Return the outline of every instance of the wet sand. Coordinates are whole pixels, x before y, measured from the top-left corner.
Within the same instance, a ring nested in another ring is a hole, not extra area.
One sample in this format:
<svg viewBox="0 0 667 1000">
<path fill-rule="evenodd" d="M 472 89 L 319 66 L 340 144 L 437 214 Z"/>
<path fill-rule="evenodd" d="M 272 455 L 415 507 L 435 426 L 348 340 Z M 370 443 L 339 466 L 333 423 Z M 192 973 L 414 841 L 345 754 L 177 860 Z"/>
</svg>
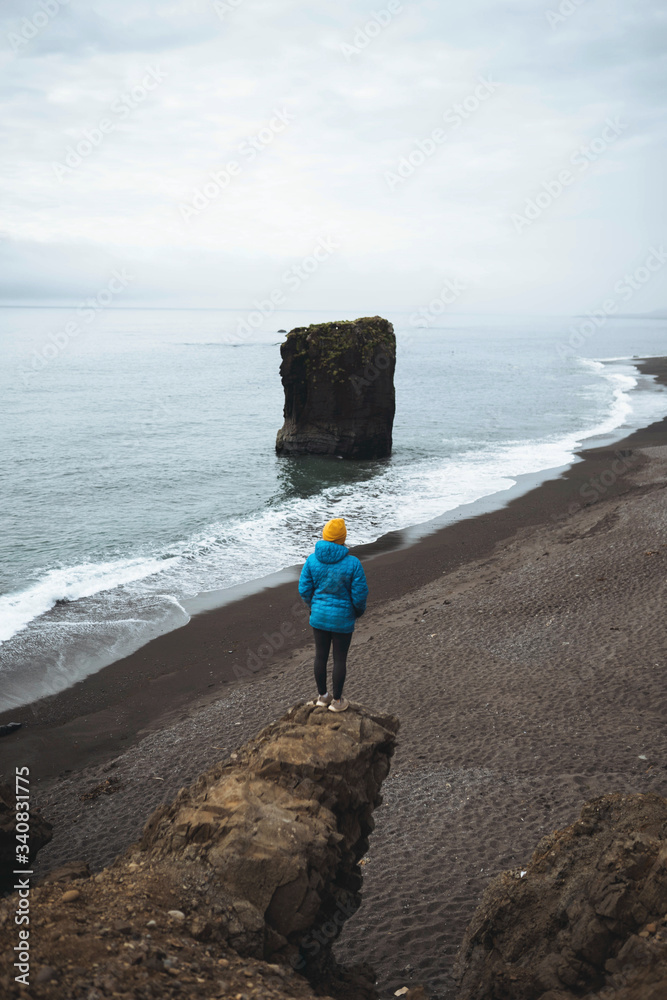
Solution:
<svg viewBox="0 0 667 1000">
<path fill-rule="evenodd" d="M 454 954 L 487 880 L 502 869 L 524 863 L 541 835 L 572 821 L 587 798 L 610 791 L 654 791 L 667 795 L 665 716 L 665 567 L 667 556 L 667 421 L 662 421 L 611 447 L 588 450 L 568 472 L 487 515 L 461 519 L 412 546 L 363 556 L 373 600 L 358 625 L 350 656 L 346 694 L 376 710 L 396 712 L 402 723 L 400 742 L 365 866 L 364 906 L 345 928 L 337 953 L 343 961 L 368 961 L 378 969 L 384 994 L 421 980 L 440 998 L 455 996 L 450 971 Z M 29 764 L 35 801 L 55 826 L 53 842 L 40 854 L 39 871 L 82 857 L 99 869 L 136 838 L 151 810 L 296 702 L 313 696 L 310 631 L 291 582 L 202 615 L 62 694 L 0 717 L 0 724 L 21 716 L 31 724 L 0 742 L 2 773 Z M 667 361 L 654 358 L 643 366 L 667 384 Z M 85 801 L 81 795 L 110 778 L 106 793 Z M 260 657 L 283 636 L 284 641 L 265 662 Z M 236 681 L 235 668 L 249 675 Z"/>
</svg>

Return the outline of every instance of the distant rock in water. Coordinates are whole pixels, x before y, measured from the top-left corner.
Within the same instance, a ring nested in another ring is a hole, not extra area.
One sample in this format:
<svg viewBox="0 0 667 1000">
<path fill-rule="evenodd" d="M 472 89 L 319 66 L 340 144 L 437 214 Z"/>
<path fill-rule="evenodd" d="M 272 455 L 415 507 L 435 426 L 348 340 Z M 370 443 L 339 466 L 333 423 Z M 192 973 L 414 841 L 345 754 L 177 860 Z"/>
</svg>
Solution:
<svg viewBox="0 0 667 1000">
<path fill-rule="evenodd" d="M 345 458 L 372 459 L 389 457 L 392 447 L 392 431 L 395 408 L 394 375 L 396 355 L 396 343 L 392 324 L 378 316 L 354 320 L 318 324 L 292 330 L 281 347 L 282 362 L 280 372 L 285 393 L 284 424 L 277 436 L 276 452 L 283 455 L 310 454 L 337 455 Z"/>
<path fill-rule="evenodd" d="M 578 822 L 541 840 L 527 868 L 503 873 L 490 883 L 467 931 L 458 960 L 460 1000 L 636 1000 L 660 1000 L 667 997 L 667 800 L 654 794 L 610 794 L 585 804 Z"/>
</svg>

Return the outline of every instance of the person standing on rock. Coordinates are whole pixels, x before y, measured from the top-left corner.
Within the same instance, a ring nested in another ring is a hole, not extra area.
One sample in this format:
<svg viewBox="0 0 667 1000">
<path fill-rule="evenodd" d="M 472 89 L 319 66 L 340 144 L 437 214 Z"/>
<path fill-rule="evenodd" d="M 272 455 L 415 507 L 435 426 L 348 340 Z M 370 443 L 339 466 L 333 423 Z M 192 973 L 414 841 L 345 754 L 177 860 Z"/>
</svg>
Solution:
<svg viewBox="0 0 667 1000">
<path fill-rule="evenodd" d="M 308 558 L 301 572 L 299 583 L 299 594 L 311 610 L 309 622 L 313 629 L 315 646 L 314 674 L 319 696 L 314 703 L 335 712 L 345 711 L 350 704 L 342 695 L 346 674 L 346 662 L 356 619 L 365 613 L 368 587 L 364 571 L 359 559 L 351 554 L 345 545 L 346 527 L 343 518 L 334 518 L 324 526 L 322 539 L 316 543 L 315 550 Z M 331 646 L 333 650 L 332 695 L 327 690 L 327 663 Z"/>
</svg>

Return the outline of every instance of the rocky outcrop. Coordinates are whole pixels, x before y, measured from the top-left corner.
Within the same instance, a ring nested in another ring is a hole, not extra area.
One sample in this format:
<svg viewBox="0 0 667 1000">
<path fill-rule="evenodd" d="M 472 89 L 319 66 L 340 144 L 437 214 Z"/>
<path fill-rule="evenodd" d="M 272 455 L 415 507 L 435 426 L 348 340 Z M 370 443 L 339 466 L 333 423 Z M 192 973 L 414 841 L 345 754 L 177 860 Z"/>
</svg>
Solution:
<svg viewBox="0 0 667 1000">
<path fill-rule="evenodd" d="M 192 788 L 182 791 L 172 805 L 159 809 L 147 823 L 140 850 L 156 865 L 183 859 L 205 867 L 210 883 L 208 898 L 211 919 L 221 937 L 242 954 L 293 965 L 311 973 L 327 968 L 331 946 L 346 919 L 359 907 L 362 878 L 358 862 L 366 852 L 381 785 L 388 772 L 398 722 L 392 717 L 378 717 L 357 709 L 338 716 L 308 704 L 295 709 L 248 744 L 236 758 L 203 775 Z"/>
<path fill-rule="evenodd" d="M 527 868 L 503 873 L 490 884 L 465 936 L 457 964 L 462 1000 L 661 1000 L 667 996 L 667 800 L 653 794 L 624 796 L 613 793 L 585 804 L 578 822 L 541 840 Z"/>
<path fill-rule="evenodd" d="M 16 867 L 17 844 L 16 833 L 16 789 L 9 784 L 1 784 L 0 789 L 0 892 L 9 891 L 15 880 L 12 872 Z M 32 862 L 38 851 L 52 839 L 52 827 L 36 809 L 30 810 L 29 833 L 27 840 L 29 848 L 28 858 Z"/>
<path fill-rule="evenodd" d="M 377 316 L 369 318 L 320 324 L 292 330 L 281 347 L 282 361 L 280 371 L 285 393 L 284 424 L 277 436 L 276 451 L 284 455 L 307 454 L 337 455 L 346 458 L 371 459 L 388 457 L 391 453 L 395 398 L 393 379 L 396 359 L 396 347 L 393 325 Z"/>
<path fill-rule="evenodd" d="M 380 787 L 388 771 L 399 722 L 393 717 L 377 716 L 355 705 L 342 715 L 302 704 L 263 731 L 229 760 L 218 764 L 149 818 L 141 841 L 101 874 L 67 883 L 59 880 L 33 888 L 31 903 L 34 919 L 32 969 L 46 968 L 41 983 L 31 978 L 30 996 L 98 1000 L 113 993 L 135 997 L 226 996 L 311 998 L 307 976 L 320 992 L 353 1000 L 375 996 L 372 970 L 338 970 L 330 950 L 345 920 L 360 906 L 361 861 L 373 826 L 372 812 L 381 801 Z M 0 908 L 2 943 L 0 983 L 11 997 L 19 995 L 10 976 L 15 933 L 11 896 Z"/>
</svg>

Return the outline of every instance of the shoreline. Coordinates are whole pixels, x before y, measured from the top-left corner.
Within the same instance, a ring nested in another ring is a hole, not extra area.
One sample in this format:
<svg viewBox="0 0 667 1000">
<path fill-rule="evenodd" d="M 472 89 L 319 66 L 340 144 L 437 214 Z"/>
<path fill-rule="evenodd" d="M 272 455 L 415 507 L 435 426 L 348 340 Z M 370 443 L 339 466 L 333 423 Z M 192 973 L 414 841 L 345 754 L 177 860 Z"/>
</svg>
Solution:
<svg viewBox="0 0 667 1000">
<path fill-rule="evenodd" d="M 264 579 L 284 581 L 263 587 L 261 580 L 234 587 L 244 595 L 218 603 L 217 591 L 190 599 L 197 612 L 186 625 L 164 634 L 62 692 L 0 714 L 0 725 L 21 720 L 23 728 L 0 740 L 0 762 L 18 757 L 36 772 L 36 780 L 49 779 L 74 768 L 103 762 L 184 713 L 218 699 L 227 687 L 261 675 L 311 641 L 305 608 L 297 596 L 295 568 L 288 568 Z M 598 501 L 589 499 L 603 478 L 599 499 L 617 497 L 632 489 L 624 477 L 639 466 L 630 451 L 667 443 L 667 417 L 609 445 L 581 449 L 574 464 L 554 472 L 556 478 L 541 479 L 549 470 L 519 478 L 540 481 L 533 489 L 518 481 L 513 487 L 463 506 L 435 520 L 447 522 L 442 527 L 428 528 L 433 522 L 389 533 L 372 543 L 352 548 L 363 559 L 372 595 L 372 612 L 468 562 L 479 559 L 519 530 L 557 521 Z M 667 386 L 667 358 L 635 359 L 639 370 Z"/>
<path fill-rule="evenodd" d="M 365 562 L 375 599 L 357 628 L 350 653 L 345 696 L 373 713 L 398 715 L 401 732 L 363 867 L 363 902 L 336 942 L 335 958 L 346 966 L 368 963 L 377 971 L 381 1000 L 389 1000 L 399 988 L 423 983 L 434 1000 L 454 1000 L 459 995 L 453 975 L 456 953 L 485 888 L 499 872 L 524 869 L 542 837 L 575 822 L 585 802 L 610 793 L 667 792 L 664 665 L 667 544 L 667 418 L 606 449 L 588 450 L 566 473 L 487 515 L 459 521 L 410 547 L 388 551 Z M 0 740 L 0 753 L 12 768 L 30 763 L 31 803 L 53 826 L 53 837 L 34 862 L 35 884 L 63 864 L 85 862 L 94 875 L 139 839 L 149 816 L 212 768 L 219 767 L 291 707 L 313 697 L 311 634 L 304 617 L 292 616 L 295 584 L 196 617 L 197 627 L 162 637 L 160 662 L 129 658 L 139 669 L 167 671 L 139 684 L 127 668 L 116 693 L 97 712 L 31 727 Z M 294 628 L 270 663 L 246 679 L 197 690 L 196 682 L 211 682 L 204 657 L 205 643 L 243 653 L 283 624 Z M 603 488 L 596 503 L 590 500 L 594 482 Z M 667 361 L 654 362 L 667 381 Z M 230 632 L 233 611 L 238 632 Z"/>
<path fill-rule="evenodd" d="M 44 570 L 27 590 L 17 582 L 4 599 L 9 602 L 6 642 L 0 643 L 0 661 L 8 664 L 6 697 L 0 698 L 0 717 L 73 689 L 77 683 L 140 651 L 157 637 L 182 628 L 195 614 L 217 609 L 282 583 L 297 580 L 300 568 L 297 554 L 291 553 L 296 563 L 277 569 L 255 566 L 255 575 L 232 584 L 186 593 L 176 580 L 159 585 L 159 564 L 141 569 L 156 574 L 151 585 L 156 603 L 144 612 L 142 599 L 120 594 L 125 614 L 118 615 L 117 597 L 122 588 L 122 576 L 115 584 L 111 575 L 102 591 L 95 592 L 102 602 L 92 606 L 74 598 L 69 609 L 58 606 L 70 604 L 69 597 L 54 598 L 39 612 L 29 604 L 38 596 L 51 571 Z M 563 429 L 557 440 L 537 441 L 508 441 L 499 445 L 500 454 L 527 446 L 532 455 L 527 465 L 521 455 L 500 464 L 489 482 L 487 463 L 485 483 L 470 484 L 466 454 L 462 466 L 467 492 L 477 499 L 450 499 L 456 505 L 434 514 L 433 509 L 417 512 L 404 502 L 401 526 L 373 539 L 377 526 L 369 532 L 371 540 L 353 546 L 356 554 L 369 559 L 382 552 L 410 545 L 457 520 L 493 512 L 516 497 L 564 473 L 578 459 L 578 451 L 610 446 L 662 416 L 667 408 L 653 376 L 641 372 L 642 357 L 606 358 L 610 362 L 623 361 L 624 374 L 604 372 L 603 362 L 591 362 L 601 379 L 614 382 L 614 402 L 607 417 L 578 435 Z M 71 629 L 82 616 L 98 627 L 79 635 Z M 87 567 L 74 561 L 63 572 L 75 574 Z M 623 425 L 628 409 L 638 405 L 640 409 Z M 105 606 L 105 597 L 116 607 L 109 615 Z M 436 510 L 443 510 L 443 497 L 435 498 Z M 49 627 L 56 630 L 53 645 L 48 641 Z M 60 642 L 58 627 L 63 626 L 66 638 Z M 649 400 L 649 410 L 648 414 L 641 403 Z M 64 593 L 62 580 L 55 593 Z M 523 466 L 530 472 L 510 471 Z M 449 473 L 457 477 L 458 466 Z M 13 598 L 18 604 L 12 611 Z"/>
<path fill-rule="evenodd" d="M 156 619 L 151 629 L 146 621 L 143 633 L 112 640 L 109 635 L 106 646 L 94 638 L 86 654 L 84 641 L 79 649 L 62 649 L 56 662 L 47 650 L 42 651 L 47 661 L 41 663 L 40 670 L 46 673 L 32 685 L 23 686 L 23 701 L 13 702 L 20 697 L 20 671 L 10 671 L 8 698 L 0 699 L 0 717 L 4 718 L 13 712 L 22 713 L 28 707 L 34 719 L 35 713 L 31 707 L 71 691 L 82 681 L 141 651 L 157 638 L 185 627 L 193 617 L 203 612 L 216 610 L 275 587 L 282 582 L 297 582 L 301 565 L 296 563 L 217 589 L 200 591 L 186 597 L 169 593 L 159 595 L 170 603 L 171 615 Z M 621 443 L 621 435 L 644 429 L 651 416 L 637 416 L 625 427 L 621 424 L 609 429 L 587 430 L 578 441 L 571 434 L 559 463 L 553 466 L 544 465 L 524 473 L 499 472 L 507 487 L 496 483 L 496 489 L 421 521 L 406 524 L 370 541 L 353 546 L 354 553 L 363 558 L 373 558 L 380 553 L 409 546 L 458 520 L 490 513 L 508 504 L 515 498 L 565 473 L 570 466 L 580 460 L 579 453 L 583 450 L 596 450 Z M 59 624 L 57 605 L 68 603 L 68 599 L 59 599 L 41 614 L 36 614 L 28 625 Z M 654 378 L 642 369 L 643 358 L 611 358 L 607 361 L 623 361 L 639 376 Z M 67 685 L 52 692 L 48 690 L 49 677 L 58 677 L 58 669 L 67 665 L 58 681 Z M 620 391 L 622 396 L 635 393 L 640 397 L 648 386 L 635 384 L 632 389 Z M 33 654 L 33 664 L 36 668 L 43 656 Z M 17 658 L 27 666 L 29 662 L 19 650 Z M 130 600 L 126 613 L 131 616 L 134 603 Z M 76 671 L 71 670 L 70 656 L 76 661 Z M 109 594 L 113 594 L 117 585 L 110 584 Z M 537 459 L 545 463 L 546 456 L 543 452 Z M 12 658 L 11 648 L 6 651 L 9 663 Z M 100 625 L 107 624 L 103 610 Z M 649 387 L 648 395 L 653 395 L 656 389 Z M 6 638 L 10 643 L 16 632 Z M 113 615 L 107 623 L 112 627 Z M 604 364 L 596 362 L 598 369 Z"/>
</svg>

